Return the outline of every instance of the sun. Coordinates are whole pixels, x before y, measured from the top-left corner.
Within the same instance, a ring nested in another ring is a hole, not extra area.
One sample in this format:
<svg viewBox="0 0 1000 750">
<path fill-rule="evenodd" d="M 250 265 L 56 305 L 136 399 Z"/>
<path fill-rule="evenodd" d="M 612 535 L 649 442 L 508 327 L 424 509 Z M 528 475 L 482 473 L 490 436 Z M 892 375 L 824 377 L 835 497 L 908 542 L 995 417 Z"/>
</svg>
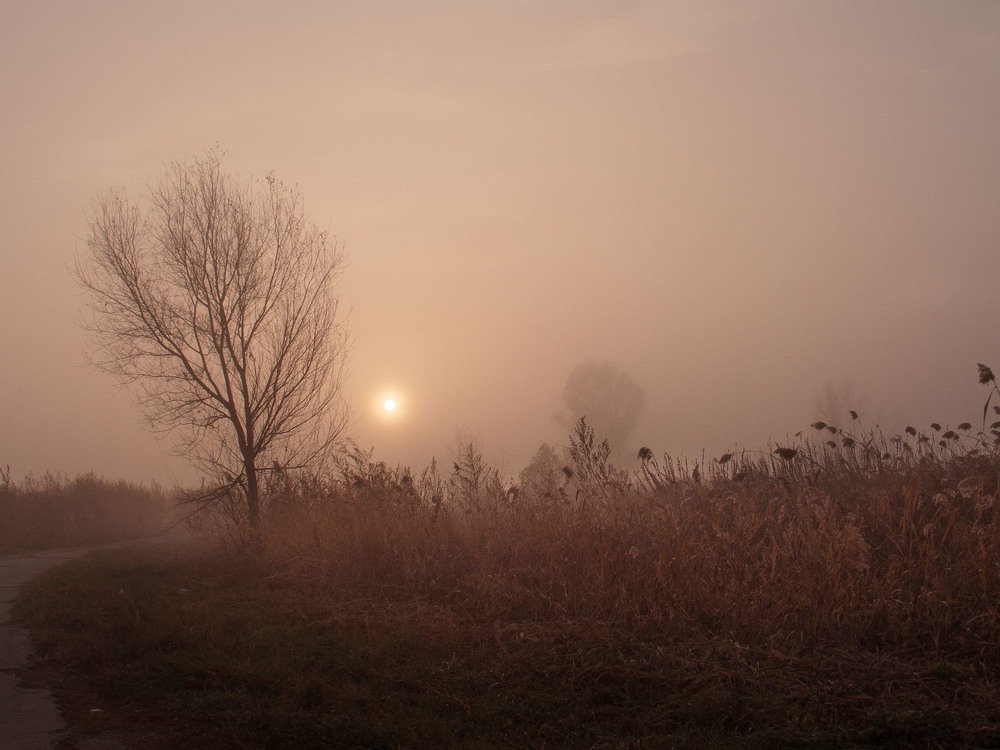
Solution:
<svg viewBox="0 0 1000 750">
<path fill-rule="evenodd" d="M 384 422 L 395 422 L 401 419 L 404 415 L 408 415 L 409 403 L 397 388 L 391 387 L 384 387 L 374 394 L 369 406 Z"/>
</svg>

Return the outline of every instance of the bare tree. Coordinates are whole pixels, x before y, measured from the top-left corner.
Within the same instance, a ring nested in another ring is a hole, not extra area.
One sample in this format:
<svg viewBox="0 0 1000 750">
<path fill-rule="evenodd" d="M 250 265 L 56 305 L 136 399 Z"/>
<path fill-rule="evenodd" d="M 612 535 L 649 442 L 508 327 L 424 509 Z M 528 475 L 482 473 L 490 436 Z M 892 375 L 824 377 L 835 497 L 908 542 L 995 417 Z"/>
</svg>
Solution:
<svg viewBox="0 0 1000 750">
<path fill-rule="evenodd" d="M 273 466 L 307 466 L 325 456 L 345 427 L 348 412 L 341 391 L 347 347 L 346 327 L 340 317 L 334 290 L 344 259 L 335 241 L 304 218 L 300 195 L 270 175 L 262 180 L 243 180 L 223 173 L 220 155 L 213 150 L 204 158 L 172 163 L 136 206 L 121 192 L 109 192 L 99 199 L 91 216 L 87 259 L 77 259 L 76 276 L 86 290 L 89 311 L 83 325 L 94 335 L 90 361 L 126 385 L 151 428 L 179 435 L 178 449 L 218 481 L 214 498 L 226 487 L 244 496 L 247 522 L 252 526 L 260 524 L 262 472 Z"/>
</svg>

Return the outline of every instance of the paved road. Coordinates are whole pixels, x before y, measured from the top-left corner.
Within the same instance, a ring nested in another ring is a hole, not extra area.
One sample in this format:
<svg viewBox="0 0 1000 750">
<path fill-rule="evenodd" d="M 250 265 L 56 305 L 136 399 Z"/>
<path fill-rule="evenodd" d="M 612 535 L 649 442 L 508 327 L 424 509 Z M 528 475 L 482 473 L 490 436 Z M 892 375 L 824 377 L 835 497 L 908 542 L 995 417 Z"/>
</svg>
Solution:
<svg viewBox="0 0 1000 750">
<path fill-rule="evenodd" d="M 94 548 L 84 547 L 72 549 L 51 550 L 14 556 L 0 557 L 0 750 L 53 750 L 59 741 L 68 736 L 67 728 L 51 692 L 43 689 L 29 689 L 19 685 L 18 677 L 12 671 L 28 666 L 31 650 L 28 630 L 10 625 L 10 611 L 21 586 L 43 572 L 82 555 Z"/>
</svg>

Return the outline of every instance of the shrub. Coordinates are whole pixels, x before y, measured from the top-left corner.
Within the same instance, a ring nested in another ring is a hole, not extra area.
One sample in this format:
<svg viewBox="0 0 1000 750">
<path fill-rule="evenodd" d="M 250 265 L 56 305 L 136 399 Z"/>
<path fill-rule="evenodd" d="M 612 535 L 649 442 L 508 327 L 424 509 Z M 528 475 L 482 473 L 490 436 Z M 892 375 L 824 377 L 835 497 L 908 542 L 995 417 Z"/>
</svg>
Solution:
<svg viewBox="0 0 1000 750">
<path fill-rule="evenodd" d="M 146 486 L 120 480 L 114 481 L 104 479 L 91 472 L 71 480 L 49 474 L 36 478 L 30 475 L 20 483 L 13 481 L 9 468 L 0 471 L 0 555 L 46 548 L 75 546 L 116 541 L 146 536 L 161 532 L 170 522 L 170 513 L 173 503 L 169 494 L 157 485 Z"/>
</svg>

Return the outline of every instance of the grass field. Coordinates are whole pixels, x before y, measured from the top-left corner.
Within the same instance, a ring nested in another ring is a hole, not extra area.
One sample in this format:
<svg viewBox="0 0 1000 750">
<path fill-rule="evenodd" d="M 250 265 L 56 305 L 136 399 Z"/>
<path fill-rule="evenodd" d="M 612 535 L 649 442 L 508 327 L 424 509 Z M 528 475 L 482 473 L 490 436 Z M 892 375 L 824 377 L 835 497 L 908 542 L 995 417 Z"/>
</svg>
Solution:
<svg viewBox="0 0 1000 750">
<path fill-rule="evenodd" d="M 104 552 L 49 574 L 23 597 L 17 615 L 32 627 L 41 666 L 60 678 L 66 705 L 85 726 L 143 725 L 170 739 L 164 745 L 196 748 L 427 747 L 497 748 L 818 747 L 1000 747 L 1000 465 L 992 435 L 970 429 L 913 431 L 893 438 L 818 423 L 794 444 L 734 455 L 691 467 L 641 451 L 637 471 L 612 467 L 607 449 L 582 422 L 570 442 L 567 466 L 537 465 L 517 482 L 505 482 L 470 445 L 446 474 L 434 466 L 418 477 L 354 451 L 335 474 L 316 477 L 271 476 L 264 530 L 245 536 L 230 513 L 215 514 L 215 542 Z"/>
</svg>

